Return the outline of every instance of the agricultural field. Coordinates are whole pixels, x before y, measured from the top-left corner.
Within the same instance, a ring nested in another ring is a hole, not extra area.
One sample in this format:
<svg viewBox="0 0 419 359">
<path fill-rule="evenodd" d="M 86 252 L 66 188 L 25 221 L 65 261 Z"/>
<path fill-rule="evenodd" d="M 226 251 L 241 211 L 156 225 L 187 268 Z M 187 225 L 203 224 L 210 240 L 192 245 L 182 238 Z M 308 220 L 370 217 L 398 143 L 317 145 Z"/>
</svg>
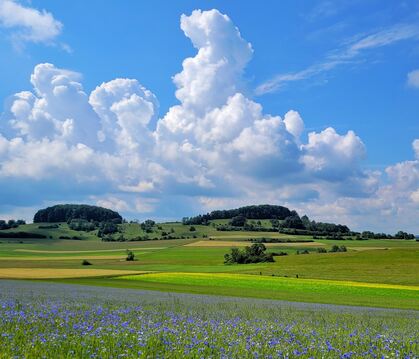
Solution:
<svg viewBox="0 0 419 359">
<path fill-rule="evenodd" d="M 419 317 L 417 311 L 404 311 L 296 303 L 279 301 L 181 294 L 134 290 L 21 281 L 0 281 L 0 315 L 2 319 L 0 326 L 2 342 L 1 358 L 36 358 L 40 357 L 61 358 L 166 358 L 296 358 L 415 358 L 419 348 Z"/>
<path fill-rule="evenodd" d="M 157 223 L 147 234 L 138 223 L 124 223 L 119 226 L 119 232 L 129 239 L 147 235 L 149 240 L 103 241 L 97 236 L 97 231 L 77 231 L 70 229 L 67 223 L 39 223 L 23 225 L 13 229 L 0 231 L 4 233 L 27 232 L 45 236 L 45 238 L 0 238 L 0 278 L 15 279 L 37 279 L 93 285 L 194 293 L 338 304 L 411 309 L 419 309 L 419 242 L 412 240 L 356 240 L 350 237 L 343 240 L 333 240 L 308 236 L 283 234 L 275 232 L 233 231 L 217 231 L 216 226 L 225 224 L 228 220 L 216 220 L 207 225 L 186 226 L 179 222 Z M 236 264 L 224 265 L 224 255 L 232 248 L 243 248 L 252 244 L 250 240 L 259 240 L 263 238 L 276 241 L 265 244 L 268 253 L 281 253 L 273 263 Z M 329 253 L 333 245 L 346 247 L 347 252 Z M 126 250 L 131 250 L 135 256 L 135 261 L 126 261 Z M 269 220 L 261 220 L 262 225 L 269 226 Z M 169 232 L 174 239 L 164 239 Z M 81 265 L 86 260 L 90 265 Z M 320 248 L 327 253 L 319 253 Z"/>
</svg>

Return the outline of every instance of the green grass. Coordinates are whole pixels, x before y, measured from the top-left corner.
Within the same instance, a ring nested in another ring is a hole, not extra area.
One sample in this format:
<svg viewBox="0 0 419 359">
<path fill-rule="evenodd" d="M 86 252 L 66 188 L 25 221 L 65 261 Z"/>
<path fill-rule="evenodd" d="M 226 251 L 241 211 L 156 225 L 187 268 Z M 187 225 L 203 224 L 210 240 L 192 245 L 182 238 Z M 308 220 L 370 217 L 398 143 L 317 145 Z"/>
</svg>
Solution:
<svg viewBox="0 0 419 359">
<path fill-rule="evenodd" d="M 329 279 L 332 280 L 351 280 L 363 282 L 411 285 L 419 285 L 419 249 L 392 249 L 388 250 L 376 250 L 355 252 L 318 254 L 314 253 L 306 255 L 292 255 L 275 258 L 276 262 L 271 265 L 264 268 L 263 273 L 269 275 L 274 274 L 283 276 L 287 275 L 292 276 L 298 275 L 303 278 Z M 253 274 L 257 272 L 249 267 L 249 269 L 243 272 Z"/>
<path fill-rule="evenodd" d="M 365 306 L 407 309 L 419 309 L 419 287 L 388 286 L 380 284 L 375 284 L 304 279 L 271 277 L 252 275 L 203 273 L 171 273 L 159 273 L 104 279 L 57 280 L 61 282 L 127 288 L 147 289 L 163 291 L 184 292 L 204 294 L 275 299 L 293 301 Z"/>
</svg>

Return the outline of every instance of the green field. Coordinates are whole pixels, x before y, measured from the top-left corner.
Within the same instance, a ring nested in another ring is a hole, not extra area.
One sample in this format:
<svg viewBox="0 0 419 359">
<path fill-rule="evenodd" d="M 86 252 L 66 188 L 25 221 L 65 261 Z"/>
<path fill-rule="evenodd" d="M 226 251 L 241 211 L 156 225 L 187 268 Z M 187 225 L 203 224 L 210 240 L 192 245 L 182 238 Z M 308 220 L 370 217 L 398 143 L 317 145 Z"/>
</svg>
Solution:
<svg viewBox="0 0 419 359">
<path fill-rule="evenodd" d="M 82 232 L 70 230 L 66 223 L 60 223 L 58 228 L 46 229 L 39 228 L 42 223 L 22 225 L 9 232 L 26 232 L 42 234 L 48 237 L 43 239 L 24 239 L 0 238 L 0 278 L 10 278 L 10 268 L 23 269 L 14 273 L 17 280 L 27 273 L 26 269 L 35 268 L 37 273 L 58 269 L 74 270 L 74 279 L 68 279 L 67 270 L 65 278 L 56 280 L 87 284 L 172 291 L 279 299 L 298 301 L 419 309 L 419 259 L 419 243 L 413 240 L 337 240 L 315 239 L 309 236 L 287 235 L 273 232 L 219 231 L 211 224 L 207 226 L 197 225 L 192 232 L 190 227 L 177 222 L 157 224 L 151 233 L 147 233 L 149 241 L 103 242 L 97 236 L 96 231 Z M 224 265 L 224 256 L 231 247 L 250 245 L 249 238 L 281 238 L 285 243 L 267 243 L 267 252 L 287 252 L 287 256 L 277 256 L 274 263 Z M 138 223 L 120 224 L 120 231 L 126 239 L 146 235 Z M 347 246 L 347 253 L 317 253 L 317 248 L 330 249 L 334 244 Z M 80 270 L 102 270 L 105 278 L 81 278 Z M 116 279 L 110 278 L 109 269 L 117 276 L 126 271 L 133 273 L 156 272 L 151 274 Z M 127 248 L 135 252 L 136 260 L 131 262 L 125 260 Z M 165 231 L 178 239 L 161 239 Z M 82 265 L 83 258 L 92 264 L 87 267 Z M 81 238 L 79 239 L 59 239 L 60 236 Z M 263 226 L 269 226 L 269 220 L 263 220 Z M 296 254 L 306 249 L 310 254 Z M 307 243 L 295 242 L 302 240 L 311 240 Z M 218 219 L 217 225 L 227 221 Z"/>
<path fill-rule="evenodd" d="M 149 274 L 125 276 L 114 279 L 120 281 L 134 281 L 139 283 L 139 287 L 151 288 L 160 290 L 173 288 L 177 291 L 184 291 L 188 288 L 190 292 L 205 294 L 214 293 L 226 295 L 241 296 L 248 292 L 250 297 L 279 299 L 295 301 L 327 303 L 331 302 L 339 304 L 353 304 L 383 307 L 394 307 L 419 309 L 419 286 L 402 286 L 354 282 L 288 278 L 281 278 L 255 275 L 227 274 L 179 273 L 153 273 Z M 257 287 L 257 291 L 252 290 Z"/>
</svg>

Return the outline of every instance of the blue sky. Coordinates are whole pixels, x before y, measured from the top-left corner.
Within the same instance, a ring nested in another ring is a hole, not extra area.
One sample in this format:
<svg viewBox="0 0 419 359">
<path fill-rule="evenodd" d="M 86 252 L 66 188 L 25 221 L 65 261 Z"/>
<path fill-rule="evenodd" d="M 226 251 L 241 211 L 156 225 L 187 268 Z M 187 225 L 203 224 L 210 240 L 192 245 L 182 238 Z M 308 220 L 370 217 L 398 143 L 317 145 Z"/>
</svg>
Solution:
<svg viewBox="0 0 419 359">
<path fill-rule="evenodd" d="M 0 122 L 0 196 L 0 216 L 30 218 L 36 208 L 49 204 L 76 201 L 112 206 L 129 218 L 176 218 L 198 212 L 256 202 L 285 204 L 318 220 L 330 220 L 349 224 L 352 228 L 394 231 L 401 228 L 419 233 L 419 140 L 418 101 L 419 91 L 419 12 L 419 4 L 414 1 L 252 1 L 240 2 L 212 1 L 75 1 L 69 2 L 0 0 L 0 96 L 3 106 Z"/>
</svg>

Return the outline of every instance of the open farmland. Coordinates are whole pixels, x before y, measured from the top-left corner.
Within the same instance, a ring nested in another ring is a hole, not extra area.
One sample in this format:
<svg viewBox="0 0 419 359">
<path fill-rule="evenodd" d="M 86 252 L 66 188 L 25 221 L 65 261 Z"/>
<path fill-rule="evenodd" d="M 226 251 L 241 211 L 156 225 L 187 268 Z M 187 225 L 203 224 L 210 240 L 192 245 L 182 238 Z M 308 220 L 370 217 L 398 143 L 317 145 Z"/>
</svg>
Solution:
<svg viewBox="0 0 419 359">
<path fill-rule="evenodd" d="M 0 278 L 59 280 L 75 283 L 172 291 L 267 298 L 300 301 L 400 308 L 418 308 L 419 268 L 419 242 L 404 240 L 339 240 L 313 239 L 309 236 L 293 235 L 271 232 L 233 231 L 217 231 L 213 225 L 196 225 L 193 231 L 190 226 L 175 222 L 156 224 L 148 240 L 115 242 L 100 241 L 95 232 L 72 231 L 66 223 L 58 223 L 56 228 L 42 228 L 48 224 L 34 224 L 22 225 L 10 232 L 24 231 L 41 234 L 47 238 L 1 238 L 0 243 Z M 260 240 L 264 238 L 275 243 L 265 243 L 268 253 L 280 252 L 287 254 L 275 257 L 275 262 L 240 265 L 224 265 L 224 254 L 234 247 L 243 248 L 251 244 L 250 240 Z M 146 235 L 145 231 L 136 223 L 120 224 L 120 231 L 131 238 Z M 319 248 L 329 251 L 333 245 L 346 245 L 347 253 L 318 253 Z M 133 251 L 136 260 L 130 262 L 125 260 L 127 249 Z M 156 273 L 126 278 L 112 279 L 122 275 L 148 273 Z M 172 233 L 174 239 L 163 239 L 165 233 Z M 83 267 L 82 260 L 87 260 L 91 265 Z"/>
</svg>

